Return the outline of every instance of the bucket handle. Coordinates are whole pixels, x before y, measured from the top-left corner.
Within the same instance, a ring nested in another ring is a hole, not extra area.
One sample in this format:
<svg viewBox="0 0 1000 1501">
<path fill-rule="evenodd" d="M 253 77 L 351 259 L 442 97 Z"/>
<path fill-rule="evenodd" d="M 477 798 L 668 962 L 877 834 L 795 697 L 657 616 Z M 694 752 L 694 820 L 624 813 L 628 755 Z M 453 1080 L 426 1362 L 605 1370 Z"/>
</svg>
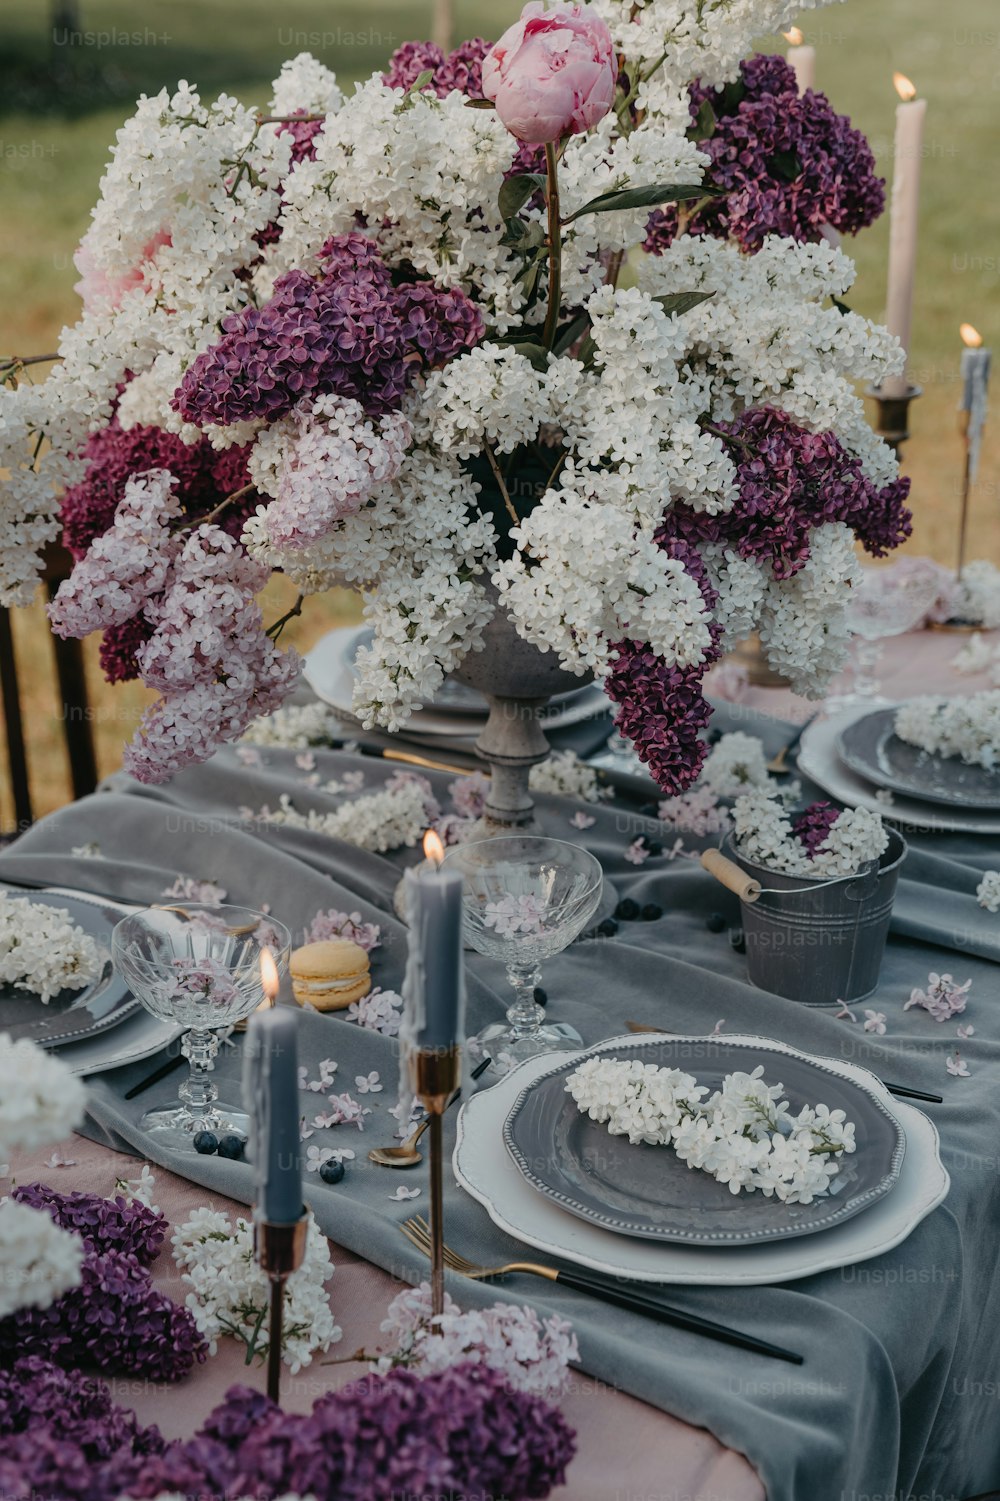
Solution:
<svg viewBox="0 0 1000 1501">
<path fill-rule="evenodd" d="M 873 892 L 879 873 L 879 862 L 870 862 L 859 872 L 845 876 L 840 876 L 798 887 L 770 888 L 764 887 L 718 849 L 714 848 L 702 852 L 700 859 L 701 866 L 725 887 L 749 904 L 755 903 L 762 894 L 786 895 L 807 893 L 846 882 L 857 883 L 857 896 L 849 889 L 845 894 L 853 900 L 861 901 Z"/>
</svg>

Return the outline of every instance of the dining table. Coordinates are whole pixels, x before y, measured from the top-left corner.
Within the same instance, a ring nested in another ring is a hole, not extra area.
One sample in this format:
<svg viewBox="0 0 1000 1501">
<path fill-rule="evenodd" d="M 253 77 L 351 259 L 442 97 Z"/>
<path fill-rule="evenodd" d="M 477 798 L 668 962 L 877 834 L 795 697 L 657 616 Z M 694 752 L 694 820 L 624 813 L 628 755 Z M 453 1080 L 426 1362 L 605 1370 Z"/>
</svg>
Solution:
<svg viewBox="0 0 1000 1501">
<path fill-rule="evenodd" d="M 1000 1270 L 1000 916 L 979 906 L 975 892 L 986 870 L 1000 869 L 1000 837 L 911 826 L 877 993 L 850 1008 L 810 1006 L 755 988 L 748 982 L 739 901 L 692 859 L 720 837 L 666 829 L 657 820 L 658 791 L 633 779 L 597 802 L 539 792 L 536 811 L 544 834 L 582 844 L 598 857 L 617 900 L 635 903 L 613 932 L 587 931 L 544 968 L 547 1016 L 577 1026 L 587 1046 L 625 1033 L 629 1022 L 693 1037 L 743 1034 L 776 1039 L 812 1055 L 860 1065 L 880 1077 L 941 1099 L 919 1105 L 933 1123 L 950 1181 L 947 1197 L 892 1248 L 862 1261 L 761 1285 L 689 1284 L 645 1288 L 676 1306 L 802 1354 L 796 1366 L 609 1306 L 580 1290 L 514 1276 L 488 1285 L 448 1275 L 448 1291 L 463 1308 L 513 1301 L 571 1320 L 581 1353 L 560 1406 L 578 1434 L 578 1452 L 557 1495 L 579 1501 L 847 1501 L 894 1497 L 958 1501 L 1000 1488 Z M 386 783 L 399 765 L 343 748 L 228 747 L 157 787 L 114 773 L 91 795 L 48 815 L 0 852 L 0 883 L 14 890 L 74 890 L 133 907 L 163 901 L 180 877 L 220 887 L 230 901 L 272 912 L 299 941 L 317 913 L 335 908 L 379 925 L 382 941 L 370 954 L 373 984 L 399 991 L 405 970 L 408 934 L 392 903 L 403 869 L 421 857 L 413 847 L 377 853 L 320 832 L 259 817 L 287 794 L 299 810 L 329 811 Z M 329 1296 L 344 1335 L 330 1356 L 378 1347 L 386 1306 L 401 1286 L 427 1278 L 427 1264 L 400 1229 L 412 1212 L 427 1213 L 427 1162 L 400 1174 L 368 1162 L 368 1148 L 394 1140 L 399 1040 L 356 1024 L 345 1012 L 299 1012 L 299 1061 L 334 1060 L 344 1083 L 376 1071 L 382 1084 L 363 1126 L 334 1126 L 328 1144 L 356 1151 L 337 1185 L 306 1173 L 306 1196 L 336 1263 Z M 155 1172 L 155 1199 L 173 1225 L 202 1205 L 241 1213 L 253 1198 L 251 1165 L 162 1146 L 139 1128 L 141 1113 L 175 1097 L 177 1073 L 128 1099 L 160 1055 L 89 1076 L 87 1114 L 78 1134 L 60 1145 L 13 1155 L 11 1176 L 107 1194 L 148 1161 Z M 108 1376 L 112 1395 L 171 1437 L 190 1434 L 233 1382 L 264 1386 L 264 1371 L 224 1338 L 216 1354 L 173 1388 Z M 918 692 L 965 693 L 990 686 L 988 674 L 959 676 L 952 663 L 965 637 L 924 629 L 885 642 L 880 669 L 884 693 L 897 700 Z M 772 756 L 816 708 L 784 688 L 754 687 L 735 670 L 714 676 L 715 728 L 755 734 Z M 523 1257 L 524 1249 L 446 1169 L 444 1212 L 448 1244 L 489 1266 Z M 469 1030 L 502 1017 L 511 998 L 500 961 L 466 953 Z M 971 982 L 965 1014 L 969 1037 L 907 1002 L 933 971 Z M 319 1359 L 283 1382 L 283 1403 L 297 1411 L 361 1374 L 364 1367 Z M 239 1091 L 242 1041 L 237 1036 L 215 1061 L 221 1094 Z M 168 1249 L 153 1268 L 156 1284 L 181 1300 L 187 1293 Z M 439 803 L 450 807 L 452 774 L 425 768 Z M 634 840 L 655 834 L 660 852 L 634 863 Z M 458 1110 L 445 1116 L 446 1164 L 451 1160 Z M 589 750 L 611 727 L 588 725 Z M 948 1069 L 958 1047 L 968 1073 Z M 401 1181 L 420 1197 L 397 1201 Z M 804 781 L 803 801 L 825 794 Z M 865 1008 L 883 1021 L 865 1027 Z"/>
</svg>

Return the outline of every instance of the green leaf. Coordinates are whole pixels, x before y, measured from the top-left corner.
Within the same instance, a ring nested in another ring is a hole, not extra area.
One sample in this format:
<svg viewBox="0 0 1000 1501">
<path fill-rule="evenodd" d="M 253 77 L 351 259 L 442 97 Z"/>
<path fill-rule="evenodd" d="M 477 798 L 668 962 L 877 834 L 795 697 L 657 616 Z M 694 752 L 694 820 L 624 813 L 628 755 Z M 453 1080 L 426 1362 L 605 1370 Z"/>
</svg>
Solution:
<svg viewBox="0 0 1000 1501">
<path fill-rule="evenodd" d="M 465 100 L 465 107 L 473 109 L 486 109 L 491 110 L 495 109 L 495 105 L 493 101 L 483 98 L 476 98 Z"/>
<path fill-rule="evenodd" d="M 714 134 L 718 123 L 716 113 L 709 100 L 705 98 L 700 107 L 695 121 L 687 133 L 687 138 L 695 142 L 709 138 Z"/>
<path fill-rule="evenodd" d="M 553 350 L 554 355 L 562 355 L 572 347 L 590 327 L 590 320 L 588 314 L 584 312 L 577 316 L 558 333 Z"/>
<path fill-rule="evenodd" d="M 712 194 L 713 190 L 707 188 L 705 184 L 690 184 L 680 185 L 660 184 L 619 190 L 600 195 L 563 220 L 567 224 L 586 214 L 608 212 L 659 205 L 666 202 L 684 202 Z"/>
<path fill-rule="evenodd" d="M 503 183 L 498 196 L 498 203 L 501 216 L 507 221 L 518 214 L 520 210 L 537 191 L 545 185 L 546 175 L 534 173 L 526 173 L 512 176 Z"/>
<path fill-rule="evenodd" d="M 797 154 L 792 151 L 776 153 L 767 159 L 768 170 L 774 175 L 790 182 L 799 177 L 803 169 L 803 165 Z"/>
<path fill-rule="evenodd" d="M 510 349 L 527 358 L 534 367 L 542 372 L 548 368 L 549 355 L 543 344 L 538 340 L 528 338 L 519 337 L 508 339 L 502 339 L 497 341 L 503 348 Z"/>
<path fill-rule="evenodd" d="M 396 113 L 401 113 L 413 107 L 416 98 L 433 78 L 433 70 L 429 69 L 420 73 L 406 92 L 402 101 L 398 107 Z"/>
<path fill-rule="evenodd" d="M 831 304 L 843 315 L 849 315 L 853 310 L 843 301 L 835 297 L 831 297 Z"/>
<path fill-rule="evenodd" d="M 701 292 L 693 291 L 665 295 L 654 299 L 663 309 L 668 314 L 680 316 L 715 296 L 714 292 Z"/>
<path fill-rule="evenodd" d="M 524 253 L 540 249 L 545 245 L 545 232 L 538 222 L 528 224 L 516 217 L 506 220 L 506 231 L 500 244 L 515 247 Z"/>
<path fill-rule="evenodd" d="M 746 87 L 740 79 L 726 84 L 723 88 L 716 112 L 720 116 L 728 116 L 736 113 L 740 104 L 746 95 Z"/>
</svg>

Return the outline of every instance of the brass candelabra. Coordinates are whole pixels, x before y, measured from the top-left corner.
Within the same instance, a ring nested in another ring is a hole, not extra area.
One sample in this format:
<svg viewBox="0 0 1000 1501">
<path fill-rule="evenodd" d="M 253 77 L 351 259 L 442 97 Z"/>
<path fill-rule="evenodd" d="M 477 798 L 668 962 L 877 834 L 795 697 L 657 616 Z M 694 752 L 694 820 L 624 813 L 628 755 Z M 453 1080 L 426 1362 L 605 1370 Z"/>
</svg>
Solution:
<svg viewBox="0 0 1000 1501">
<path fill-rule="evenodd" d="M 421 1049 L 415 1052 L 411 1063 L 414 1093 L 429 1116 L 429 1142 L 432 1313 L 436 1316 L 444 1311 L 443 1149 L 442 1132 L 442 1117 L 461 1082 L 461 1048 L 454 1046 L 440 1049 Z"/>
<path fill-rule="evenodd" d="M 284 1292 L 288 1277 L 301 1266 L 304 1257 L 309 1215 L 305 1206 L 299 1220 L 289 1223 L 276 1223 L 264 1220 L 258 1209 L 254 1217 L 254 1252 L 256 1261 L 270 1281 L 269 1334 L 267 1364 L 267 1395 L 274 1403 L 279 1403 L 282 1355 Z"/>
</svg>

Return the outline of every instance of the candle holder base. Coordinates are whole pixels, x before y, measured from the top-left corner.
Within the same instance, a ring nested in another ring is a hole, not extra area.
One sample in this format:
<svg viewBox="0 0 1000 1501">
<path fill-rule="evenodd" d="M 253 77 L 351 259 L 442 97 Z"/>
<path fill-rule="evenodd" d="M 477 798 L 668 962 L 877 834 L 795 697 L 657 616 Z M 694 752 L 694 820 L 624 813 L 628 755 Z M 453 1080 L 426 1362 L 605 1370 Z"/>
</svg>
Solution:
<svg viewBox="0 0 1000 1501">
<path fill-rule="evenodd" d="M 908 425 L 908 415 L 911 402 L 922 395 L 922 388 L 910 385 L 902 394 L 886 394 L 881 387 L 868 386 L 864 395 L 877 403 L 878 415 L 875 430 L 899 457 L 902 445 L 910 436 Z"/>
<path fill-rule="evenodd" d="M 461 1080 L 461 1047 L 455 1046 L 450 1048 L 422 1049 L 414 1054 L 411 1063 L 414 1092 L 429 1116 L 431 1270 L 432 1316 L 439 1316 L 444 1310 L 443 1165 L 442 1117 Z"/>
<path fill-rule="evenodd" d="M 267 1376 L 267 1396 L 277 1404 L 280 1400 L 280 1382 L 282 1355 L 284 1292 L 286 1281 L 301 1265 L 304 1258 L 309 1218 L 308 1208 L 304 1206 L 300 1219 L 290 1223 L 276 1223 L 265 1220 L 258 1210 L 254 1213 L 254 1258 L 270 1280 L 270 1295 Z"/>
</svg>

